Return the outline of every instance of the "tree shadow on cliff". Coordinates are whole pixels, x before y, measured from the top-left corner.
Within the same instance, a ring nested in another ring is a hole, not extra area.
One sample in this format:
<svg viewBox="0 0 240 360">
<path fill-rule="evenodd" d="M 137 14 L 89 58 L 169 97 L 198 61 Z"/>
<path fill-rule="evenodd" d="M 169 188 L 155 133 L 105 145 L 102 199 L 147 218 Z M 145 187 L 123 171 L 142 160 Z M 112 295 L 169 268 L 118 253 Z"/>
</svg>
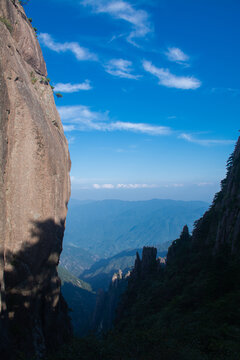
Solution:
<svg viewBox="0 0 240 360">
<path fill-rule="evenodd" d="M 6 308 L 2 313 L 2 324 L 4 321 L 4 328 L 7 329 L 9 342 L 7 346 L 3 346 L 6 356 L 1 355 L 1 359 L 16 359 L 16 353 L 21 354 L 25 354 L 27 359 L 31 359 L 33 355 L 39 358 L 48 350 L 51 351 L 70 338 L 72 334 L 70 319 L 68 315 L 68 307 L 61 294 L 61 283 L 57 273 L 57 267 L 62 249 L 62 241 L 64 233 L 65 219 L 62 219 L 58 225 L 52 218 L 45 221 L 32 221 L 30 225 L 29 237 L 26 242 L 23 240 L 21 247 L 16 252 L 16 244 L 12 244 L 12 250 L 8 249 L 4 254 L 0 254 L 0 258 L 4 258 L 4 280 L 5 290 L 2 285 L 1 293 L 1 297 L 3 304 Z"/>
</svg>

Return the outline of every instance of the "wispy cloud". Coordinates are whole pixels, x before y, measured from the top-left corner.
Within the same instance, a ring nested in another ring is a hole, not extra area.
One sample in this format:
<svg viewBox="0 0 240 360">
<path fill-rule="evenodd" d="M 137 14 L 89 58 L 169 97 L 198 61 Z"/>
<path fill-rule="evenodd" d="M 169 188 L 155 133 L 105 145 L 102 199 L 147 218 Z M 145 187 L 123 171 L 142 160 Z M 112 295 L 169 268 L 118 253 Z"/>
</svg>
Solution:
<svg viewBox="0 0 240 360">
<path fill-rule="evenodd" d="M 184 187 L 184 184 L 180 183 L 174 183 L 172 184 L 168 184 L 162 185 L 162 187 L 169 188 L 180 188 Z"/>
<path fill-rule="evenodd" d="M 83 120 L 97 121 L 108 120 L 108 112 L 96 112 L 91 110 L 90 107 L 83 105 L 78 105 L 74 106 L 60 106 L 59 105 L 58 110 L 63 121 L 67 121 L 71 120 L 73 122 L 81 122 L 83 118 Z"/>
<path fill-rule="evenodd" d="M 132 66 L 132 62 L 127 60 L 121 59 L 112 59 L 104 66 L 106 72 L 114 76 L 122 78 L 135 79 L 137 79 L 141 76 L 132 74 L 133 70 Z"/>
<path fill-rule="evenodd" d="M 132 25 L 132 30 L 128 36 L 127 40 L 134 45 L 136 45 L 134 39 L 139 38 L 143 38 L 152 31 L 152 27 L 150 22 L 148 13 L 145 10 L 137 9 L 129 3 L 125 1 L 121 0 L 82 0 L 82 4 L 86 6 L 91 6 L 95 13 L 104 13 L 108 14 L 114 18 L 123 20 L 127 22 Z"/>
<path fill-rule="evenodd" d="M 65 132 L 70 132 L 75 130 L 75 126 L 73 125 L 63 125 L 63 128 Z"/>
<path fill-rule="evenodd" d="M 93 188 L 96 189 L 113 189 L 116 187 L 112 184 L 93 184 Z"/>
<path fill-rule="evenodd" d="M 55 91 L 57 91 L 65 93 L 72 93 L 77 92 L 83 90 L 91 90 L 92 88 L 92 87 L 89 80 L 86 80 L 82 83 L 77 84 L 65 83 L 57 83 L 54 87 Z"/>
<path fill-rule="evenodd" d="M 169 61 L 180 63 L 184 63 L 188 61 L 189 60 L 189 56 L 182 51 L 181 49 L 174 47 L 169 47 L 167 52 L 165 52 L 165 54 L 167 57 Z"/>
<path fill-rule="evenodd" d="M 212 185 L 215 183 L 209 182 L 202 182 L 195 184 L 199 187 L 203 187 Z"/>
<path fill-rule="evenodd" d="M 143 189 L 150 188 L 154 188 L 157 186 L 154 184 L 94 184 L 92 185 L 94 189 Z"/>
<path fill-rule="evenodd" d="M 121 122 L 119 120 L 118 122 L 114 122 L 110 124 L 109 130 L 113 131 L 116 130 L 122 130 L 136 132 L 143 133 L 151 135 L 167 135 L 171 134 L 171 130 L 169 127 L 161 126 L 156 126 L 144 123 L 143 123 Z"/>
<path fill-rule="evenodd" d="M 73 126 L 72 130 L 89 131 L 89 130 L 104 131 L 126 131 L 145 134 L 152 135 L 170 135 L 172 131 L 169 127 L 162 126 L 158 126 L 144 123 L 137 123 L 117 121 L 110 121 L 109 117 L 108 112 L 97 112 L 93 111 L 87 106 L 80 105 L 78 106 L 66 106 L 58 107 L 58 110 L 65 127 L 66 127 L 67 131 L 71 131 L 71 126 Z"/>
<path fill-rule="evenodd" d="M 220 87 L 216 88 L 212 88 L 211 90 L 211 93 L 220 94 L 225 94 L 227 93 L 234 96 L 240 95 L 240 89 L 236 88 L 229 88 Z"/>
<path fill-rule="evenodd" d="M 76 106 L 62 106 L 58 107 L 59 114 L 65 126 L 69 124 L 74 126 L 73 130 L 78 130 L 82 131 L 91 130 L 99 130 L 97 131 L 103 130 L 104 126 L 108 121 L 108 112 L 98 112 L 92 111 L 89 107 L 82 105 L 78 105 Z"/>
<path fill-rule="evenodd" d="M 167 69 L 162 68 L 158 68 L 155 66 L 149 61 L 143 61 L 143 66 L 145 70 L 155 76 L 159 79 L 159 85 L 161 85 L 172 88 L 182 89 L 186 90 L 187 89 L 196 89 L 200 87 L 201 85 L 201 81 L 196 78 L 192 76 L 177 76 L 173 74 Z"/>
<path fill-rule="evenodd" d="M 71 136 L 67 136 L 67 140 L 69 145 L 74 143 L 75 141 L 75 137 Z"/>
<path fill-rule="evenodd" d="M 152 136 L 169 136 L 171 135 L 179 138 L 191 143 L 197 144 L 201 146 L 205 146 L 230 145 L 235 143 L 235 140 L 213 139 L 200 139 L 189 133 L 185 132 L 180 133 L 166 126 L 159 126 L 146 123 L 115 121 L 110 121 L 109 112 L 103 112 L 93 111 L 90 107 L 82 105 L 77 106 L 60 106 L 58 108 L 63 124 L 64 131 L 68 133 L 74 131 L 98 131 L 105 132 L 124 131 L 141 134 L 144 134 Z"/>
<path fill-rule="evenodd" d="M 38 37 L 40 42 L 45 46 L 50 49 L 58 53 L 63 53 L 69 51 L 73 53 L 77 60 L 81 61 L 86 60 L 97 60 L 97 56 L 93 53 L 88 50 L 88 49 L 81 46 L 76 42 L 66 42 L 62 43 L 58 42 L 55 41 L 50 34 L 46 33 L 40 33 Z"/>
<path fill-rule="evenodd" d="M 196 138 L 190 134 L 186 133 L 183 133 L 179 135 L 179 139 L 180 138 L 189 142 L 192 143 L 198 144 L 203 146 L 218 145 L 230 145 L 235 143 L 235 140 L 214 139 L 200 139 Z"/>
</svg>

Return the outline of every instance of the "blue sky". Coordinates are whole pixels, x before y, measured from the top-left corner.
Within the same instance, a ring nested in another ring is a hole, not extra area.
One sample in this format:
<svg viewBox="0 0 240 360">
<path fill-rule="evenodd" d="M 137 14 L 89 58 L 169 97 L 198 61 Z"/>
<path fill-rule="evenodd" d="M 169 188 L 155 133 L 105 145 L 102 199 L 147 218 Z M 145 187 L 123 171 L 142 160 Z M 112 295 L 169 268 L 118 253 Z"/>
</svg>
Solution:
<svg viewBox="0 0 240 360">
<path fill-rule="evenodd" d="M 203 0 L 199 1 L 185 0 L 67 0 L 32 0 L 25 8 L 27 15 L 33 19 L 33 26 L 37 27 L 39 39 L 47 65 L 49 76 L 56 91 L 63 93 L 63 98 L 56 100 L 68 140 L 72 162 L 72 196 L 82 199 L 98 199 L 109 198 L 134 199 L 165 198 L 193 200 L 197 199 L 210 201 L 225 173 L 225 164 L 238 136 L 240 110 L 239 105 L 240 92 L 239 75 L 240 4 L 238 0 Z"/>
</svg>

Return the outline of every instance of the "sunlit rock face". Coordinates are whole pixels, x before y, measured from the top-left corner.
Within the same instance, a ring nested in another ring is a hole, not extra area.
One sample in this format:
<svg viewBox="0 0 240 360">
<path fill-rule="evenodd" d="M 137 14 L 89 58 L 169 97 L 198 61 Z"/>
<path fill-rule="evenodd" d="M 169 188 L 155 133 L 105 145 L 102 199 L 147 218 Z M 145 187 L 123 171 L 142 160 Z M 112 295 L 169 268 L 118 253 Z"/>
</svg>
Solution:
<svg viewBox="0 0 240 360">
<path fill-rule="evenodd" d="M 62 124 L 55 106 L 52 90 L 46 79 L 46 67 L 36 35 L 21 6 L 18 1 L 0 0 L 0 171 L 0 309 L 1 319 L 0 325 L 1 339 L 5 339 L 0 344 L 2 354 L 7 352 L 8 345 L 21 351 L 27 351 L 41 356 L 48 348 L 55 347 L 70 335 L 71 331 L 66 305 L 60 294 L 60 283 L 56 269 L 61 251 L 71 183 L 69 179 L 70 161 L 67 142 L 63 132 Z"/>
</svg>

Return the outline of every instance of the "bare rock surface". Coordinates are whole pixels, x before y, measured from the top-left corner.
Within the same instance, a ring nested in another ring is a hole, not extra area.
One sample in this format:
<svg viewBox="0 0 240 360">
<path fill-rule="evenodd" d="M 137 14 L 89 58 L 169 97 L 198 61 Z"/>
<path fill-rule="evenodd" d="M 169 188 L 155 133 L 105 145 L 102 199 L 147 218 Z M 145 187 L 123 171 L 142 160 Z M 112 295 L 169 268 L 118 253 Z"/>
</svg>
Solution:
<svg viewBox="0 0 240 360">
<path fill-rule="evenodd" d="M 1 161 L 0 174 L 0 331 L 4 328 L 6 338 L 20 351 L 34 353 L 39 357 L 48 349 L 55 347 L 70 335 L 71 329 L 67 313 L 67 307 L 61 296 L 59 280 L 56 269 L 61 251 L 71 183 L 69 179 L 70 161 L 67 142 L 63 132 L 62 124 L 55 106 L 52 90 L 49 84 L 45 81 L 46 67 L 35 33 L 22 8 L 17 1 L 1 0 L 0 5 L 0 157 Z M 2 342 L 2 353 L 7 351 L 7 341 Z"/>
</svg>

